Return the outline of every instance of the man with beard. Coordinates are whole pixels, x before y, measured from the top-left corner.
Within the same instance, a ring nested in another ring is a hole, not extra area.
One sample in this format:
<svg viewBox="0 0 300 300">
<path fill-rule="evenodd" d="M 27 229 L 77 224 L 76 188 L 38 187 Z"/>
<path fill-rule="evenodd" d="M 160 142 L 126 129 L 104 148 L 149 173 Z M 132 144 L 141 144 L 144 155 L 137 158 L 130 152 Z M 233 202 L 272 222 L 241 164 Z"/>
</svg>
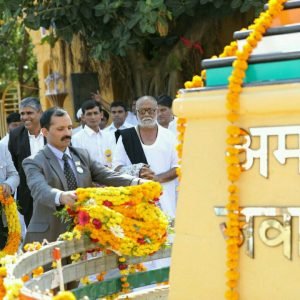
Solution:
<svg viewBox="0 0 300 300">
<path fill-rule="evenodd" d="M 90 187 L 95 182 L 102 185 L 115 186 L 122 186 L 135 185 L 145 181 L 145 180 L 128 175 L 117 173 L 105 167 L 100 163 L 92 159 L 87 150 L 78 148 L 71 147 L 70 144 L 72 133 L 72 122 L 70 117 L 66 111 L 60 108 L 53 107 L 43 113 L 40 121 L 43 135 L 47 138 L 47 145 L 36 154 L 25 159 L 23 165 L 34 202 L 34 206 L 32 218 L 28 227 L 25 239 L 25 243 L 46 239 L 50 242 L 55 241 L 61 233 L 66 232 L 66 224 L 62 223 L 54 213 L 64 205 L 73 206 L 77 198 L 75 190 L 79 187 Z"/>
<path fill-rule="evenodd" d="M 163 193 L 160 199 L 160 204 L 163 211 L 174 220 L 176 207 L 176 168 L 178 164 L 176 149 L 176 139 L 173 133 L 157 124 L 157 101 L 152 96 L 144 96 L 139 98 L 136 104 L 137 112 L 138 125 L 134 128 L 125 129 L 120 131 L 120 135 L 113 156 L 113 167 L 118 171 L 127 173 L 147 179 L 156 181 L 161 183 L 163 187 Z"/>
<path fill-rule="evenodd" d="M 17 189 L 17 199 L 21 214 L 23 215 L 26 226 L 28 227 L 32 214 L 33 206 L 33 201 L 27 183 L 25 174 L 22 165 L 23 160 L 29 156 L 37 153 L 44 145 L 47 142 L 41 132 L 40 119 L 42 112 L 40 101 L 37 98 L 29 97 L 22 100 L 19 107 L 21 118 L 21 120 L 24 124 L 10 131 L 9 137 L 8 148 L 11 154 L 15 166 L 20 176 L 20 184 Z"/>
</svg>

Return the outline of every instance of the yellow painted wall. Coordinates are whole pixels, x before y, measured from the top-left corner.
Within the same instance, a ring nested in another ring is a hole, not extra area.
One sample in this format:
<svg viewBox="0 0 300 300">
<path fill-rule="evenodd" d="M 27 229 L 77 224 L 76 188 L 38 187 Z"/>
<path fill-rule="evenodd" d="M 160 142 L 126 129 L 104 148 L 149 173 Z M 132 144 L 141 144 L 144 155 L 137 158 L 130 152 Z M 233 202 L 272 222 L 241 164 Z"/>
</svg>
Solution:
<svg viewBox="0 0 300 300">
<path fill-rule="evenodd" d="M 214 206 L 225 206 L 227 199 L 227 180 L 225 158 L 226 130 L 225 90 L 197 92 L 183 90 L 181 97 L 174 102 L 174 111 L 177 116 L 188 118 L 184 144 L 182 170 L 183 175 L 180 187 L 175 229 L 176 233 L 172 256 L 170 279 L 170 300 L 225 299 L 225 282 L 226 262 L 225 243 L 219 225 L 226 218 L 215 216 Z M 282 246 L 270 248 L 261 242 L 257 229 L 263 217 L 255 218 L 255 258 L 252 259 L 245 254 L 245 244 L 241 249 L 240 274 L 240 300 L 299 299 L 300 258 L 298 254 L 298 218 L 293 218 L 292 261 L 287 260 L 282 253 Z M 269 179 L 262 177 L 259 173 L 259 161 L 255 160 L 253 167 L 243 173 L 239 181 L 241 201 L 240 206 L 300 206 L 300 189 L 299 158 L 288 158 L 286 165 L 279 164 L 272 153 L 277 147 L 277 138 L 271 136 L 269 150 Z M 240 128 L 256 127 L 300 124 L 300 83 L 286 84 L 244 88 L 241 98 L 241 109 Z M 293 147 L 299 147 L 298 138 L 294 136 Z"/>
<path fill-rule="evenodd" d="M 38 63 L 39 88 L 40 88 L 39 92 L 40 100 L 44 109 L 51 107 L 52 105 L 45 95 L 46 87 L 44 80 L 50 73 L 57 72 L 65 76 L 65 87 L 68 94 L 64 102 L 64 107 L 74 119 L 73 102 L 73 98 L 71 84 L 71 79 L 70 77 L 71 73 L 97 72 L 99 79 L 100 93 L 103 98 L 112 101 L 113 97 L 113 93 L 110 72 L 110 64 L 91 60 L 88 57 L 85 45 L 82 39 L 78 36 L 74 36 L 71 44 L 69 45 L 61 40 L 57 42 L 52 50 L 48 43 L 41 44 L 41 37 L 42 39 L 41 31 L 34 31 L 30 30 L 29 33 L 32 39 L 34 46 L 34 54 L 36 55 Z"/>
</svg>

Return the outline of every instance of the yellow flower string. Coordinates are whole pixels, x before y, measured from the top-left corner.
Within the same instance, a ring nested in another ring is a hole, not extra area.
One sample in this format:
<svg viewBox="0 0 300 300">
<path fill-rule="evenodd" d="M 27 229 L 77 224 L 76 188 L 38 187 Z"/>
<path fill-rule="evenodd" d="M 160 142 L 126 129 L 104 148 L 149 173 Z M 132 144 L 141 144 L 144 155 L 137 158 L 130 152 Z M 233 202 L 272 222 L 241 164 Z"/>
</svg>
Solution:
<svg viewBox="0 0 300 300">
<path fill-rule="evenodd" d="M 130 292 L 130 285 L 128 281 L 129 270 L 128 266 L 126 262 L 126 258 L 124 256 L 120 256 L 118 259 L 118 267 L 121 275 L 120 279 L 121 285 L 121 293 L 125 294 Z"/>
<path fill-rule="evenodd" d="M 240 109 L 239 97 L 242 90 L 243 81 L 246 75 L 246 71 L 248 67 L 248 60 L 253 50 L 261 39 L 263 35 L 270 26 L 273 19 L 283 8 L 283 5 L 286 0 L 269 0 L 269 8 L 266 12 L 262 12 L 259 17 L 254 21 L 254 25 L 249 28 L 253 30 L 246 40 L 246 42 L 241 51 L 236 51 L 236 59 L 233 63 L 233 69 L 229 81 L 228 90 L 226 98 L 227 119 L 230 123 L 227 128 L 227 153 L 226 157 L 227 169 L 227 176 L 230 183 L 228 187 L 228 203 L 226 207 L 228 212 L 227 215 L 227 227 L 226 232 L 227 238 L 226 242 L 227 246 L 227 270 L 226 274 L 227 282 L 227 290 L 225 294 L 226 299 L 235 300 L 239 299 L 238 289 L 239 269 L 239 246 L 241 242 L 241 234 L 240 229 L 242 225 L 240 221 L 240 212 L 238 190 L 237 183 L 242 171 L 239 155 L 239 150 L 235 147 L 243 142 L 243 137 L 244 133 L 236 124 L 239 118 L 239 107 Z"/>
<path fill-rule="evenodd" d="M 231 42 L 231 44 L 225 47 L 223 51 L 218 57 L 236 56 L 237 58 L 233 63 L 233 70 L 229 80 L 228 92 L 226 97 L 227 119 L 230 123 L 227 129 L 227 145 L 226 158 L 228 179 L 230 183 L 228 187 L 228 203 L 226 207 L 228 211 L 227 219 L 227 228 L 226 233 L 228 237 L 227 242 L 227 266 L 228 270 L 226 273 L 227 280 L 226 284 L 228 288 L 225 295 L 226 299 L 238 299 L 239 297 L 237 290 L 239 274 L 238 270 L 240 238 L 241 234 L 240 229 L 243 224 L 239 219 L 239 199 L 237 182 L 241 174 L 242 170 L 240 162 L 240 151 L 235 146 L 244 143 L 243 137 L 245 134 L 236 124 L 239 118 L 239 108 L 240 110 L 239 96 L 242 90 L 242 86 L 248 66 L 248 60 L 253 50 L 257 45 L 266 31 L 271 25 L 273 18 L 280 13 L 286 0 L 270 0 L 268 10 L 260 14 L 260 15 L 249 28 L 252 31 L 246 40 L 246 43 L 239 52 L 236 41 Z M 192 88 L 202 87 L 206 77 L 206 71 L 202 69 L 201 76 L 195 75 L 192 81 L 185 82 L 185 88 L 189 89 Z M 180 159 L 182 158 L 183 137 L 184 130 L 179 131 L 181 135 L 179 141 L 179 145 L 177 148 Z M 184 128 L 185 124 L 182 118 L 179 124 L 179 128 Z M 212 59 L 217 58 L 215 55 Z"/>
<path fill-rule="evenodd" d="M 182 176 L 181 168 L 182 162 L 182 155 L 183 149 L 184 137 L 186 126 L 186 119 L 184 118 L 178 118 L 177 121 L 177 128 L 178 134 L 177 138 L 178 140 L 178 144 L 176 148 L 178 155 L 178 163 L 179 167 L 176 168 L 176 172 L 178 177 L 179 182 L 180 181 Z"/>
<path fill-rule="evenodd" d="M 8 235 L 7 242 L 5 246 L 0 252 L 0 258 L 5 256 L 8 255 L 12 255 L 16 253 L 20 244 L 21 238 L 21 227 L 18 215 L 17 206 L 12 196 L 6 197 L 4 197 L 3 190 L 2 186 L 0 186 L 0 202 L 2 205 L 7 220 L 8 230 Z"/>
</svg>

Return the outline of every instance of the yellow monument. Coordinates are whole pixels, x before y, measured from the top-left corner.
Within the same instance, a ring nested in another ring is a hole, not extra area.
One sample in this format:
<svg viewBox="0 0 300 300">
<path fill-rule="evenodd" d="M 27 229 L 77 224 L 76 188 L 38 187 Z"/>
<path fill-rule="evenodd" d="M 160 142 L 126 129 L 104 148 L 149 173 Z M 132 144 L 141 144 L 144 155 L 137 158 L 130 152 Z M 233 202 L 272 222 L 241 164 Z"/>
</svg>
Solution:
<svg viewBox="0 0 300 300">
<path fill-rule="evenodd" d="M 279 299 L 298 299 L 300 292 L 299 278 L 300 274 L 300 219 L 300 47 L 300 1 L 286 1 L 283 11 L 274 20 L 261 41 L 251 54 L 240 98 L 239 118 L 236 123 L 245 133 L 241 145 L 235 144 L 235 149 L 244 149 L 243 171 L 237 183 L 239 190 L 239 204 L 245 223 L 243 227 L 243 242 L 239 250 L 239 278 L 231 281 L 238 284 L 236 288 L 242 300 Z M 227 190 L 229 183 L 227 177 L 225 157 L 228 119 L 228 112 L 225 106 L 228 82 L 235 56 L 203 61 L 203 65 L 206 70 L 206 87 L 180 91 L 180 97 L 175 102 L 175 113 L 178 117 L 187 119 L 183 149 L 182 174 L 176 220 L 176 235 L 172 253 L 169 300 L 181 299 L 225 299 L 226 285 L 226 240 Z M 252 30 L 235 33 L 238 48 L 241 52 Z"/>
</svg>

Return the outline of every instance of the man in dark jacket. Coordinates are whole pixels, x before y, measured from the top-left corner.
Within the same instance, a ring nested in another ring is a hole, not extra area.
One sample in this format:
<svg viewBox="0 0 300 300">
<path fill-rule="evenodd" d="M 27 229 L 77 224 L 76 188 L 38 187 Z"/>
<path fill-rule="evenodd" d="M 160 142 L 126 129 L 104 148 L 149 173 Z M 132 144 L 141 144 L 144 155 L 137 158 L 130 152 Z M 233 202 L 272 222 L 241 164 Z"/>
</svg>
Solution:
<svg viewBox="0 0 300 300">
<path fill-rule="evenodd" d="M 15 166 L 20 176 L 20 184 L 17 190 L 17 199 L 21 214 L 24 215 L 24 219 L 26 226 L 28 226 L 32 215 L 33 207 L 33 201 L 27 183 L 25 174 L 22 165 L 23 160 L 29 156 L 38 152 L 45 144 L 45 139 L 41 133 L 40 120 L 42 112 L 41 105 L 38 99 L 30 97 L 22 100 L 19 107 L 21 119 L 25 124 L 11 131 L 9 137 L 8 147 L 12 157 Z"/>
</svg>

